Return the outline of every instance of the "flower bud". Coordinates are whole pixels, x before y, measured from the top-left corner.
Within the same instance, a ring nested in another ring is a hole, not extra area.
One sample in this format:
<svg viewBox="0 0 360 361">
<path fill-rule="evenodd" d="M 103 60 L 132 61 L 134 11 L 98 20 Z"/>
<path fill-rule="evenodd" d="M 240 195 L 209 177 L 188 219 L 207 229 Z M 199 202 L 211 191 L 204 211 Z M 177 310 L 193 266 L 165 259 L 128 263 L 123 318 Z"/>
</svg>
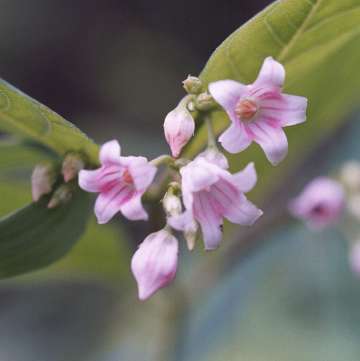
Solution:
<svg viewBox="0 0 360 361">
<path fill-rule="evenodd" d="M 178 106 L 166 116 L 164 123 L 164 129 L 165 137 L 171 149 L 172 155 L 174 157 L 178 157 L 182 149 L 187 143 L 194 134 L 195 127 L 195 123 L 190 113 L 186 108 L 182 106 Z"/>
<path fill-rule="evenodd" d="M 163 199 L 163 207 L 165 211 L 168 216 L 175 216 L 180 214 L 182 210 L 182 206 L 180 198 L 176 195 L 177 192 L 180 188 L 180 184 L 176 183 L 171 185 L 170 186 Z"/>
<path fill-rule="evenodd" d="M 192 94 L 200 94 L 202 90 L 202 83 L 200 79 L 196 77 L 192 76 L 189 75 L 186 80 L 183 81 L 183 86 L 187 93 Z"/>
<path fill-rule="evenodd" d="M 66 184 L 62 184 L 62 185 L 58 187 L 52 196 L 47 206 L 49 209 L 58 207 L 60 205 L 67 204 L 65 203 L 69 202 L 72 197 L 73 189 L 74 188 Z"/>
<path fill-rule="evenodd" d="M 50 193 L 54 184 L 56 179 L 56 175 L 54 167 L 51 163 L 43 163 L 35 166 L 34 170 L 33 170 L 31 178 L 32 188 L 32 197 L 34 202 L 36 202 L 44 195 Z"/>
<path fill-rule="evenodd" d="M 207 111 L 212 109 L 216 104 L 212 96 L 208 93 L 204 92 L 204 93 L 199 94 L 195 101 L 195 108 L 201 111 Z"/>
<path fill-rule="evenodd" d="M 131 262 L 131 268 L 138 285 L 138 295 L 140 300 L 145 300 L 153 295 L 159 289 L 168 285 L 175 277 L 178 260 L 178 241 L 170 232 L 165 229 L 151 234 L 145 238 L 134 255 Z"/>
<path fill-rule="evenodd" d="M 345 163 L 342 167 L 340 173 L 340 179 L 343 184 L 350 190 L 353 191 L 360 190 L 360 163 L 354 160 Z"/>
<path fill-rule="evenodd" d="M 78 175 L 79 171 L 83 169 L 85 165 L 84 161 L 80 155 L 76 153 L 68 153 L 65 157 L 62 166 L 62 172 L 64 179 L 65 183 L 73 179 Z"/>
</svg>

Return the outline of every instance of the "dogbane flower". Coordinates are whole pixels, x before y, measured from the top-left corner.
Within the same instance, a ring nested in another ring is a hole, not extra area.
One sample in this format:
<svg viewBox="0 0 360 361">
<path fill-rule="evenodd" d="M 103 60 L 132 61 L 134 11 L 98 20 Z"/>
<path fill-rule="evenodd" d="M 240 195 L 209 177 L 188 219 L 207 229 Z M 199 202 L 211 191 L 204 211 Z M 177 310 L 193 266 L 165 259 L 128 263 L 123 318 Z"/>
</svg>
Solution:
<svg viewBox="0 0 360 361">
<path fill-rule="evenodd" d="M 140 300 L 145 300 L 150 297 L 161 288 L 166 286 L 175 278 L 178 260 L 178 241 L 168 230 L 164 229 L 148 235 L 143 242 L 142 242 L 132 258 L 131 265 L 132 272 L 138 284 L 138 296 Z"/>
<path fill-rule="evenodd" d="M 150 164 L 145 157 L 140 157 L 130 156 L 126 157 L 120 156 L 120 145 L 115 139 L 106 143 L 101 147 L 99 156 L 101 164 L 101 167 L 95 170 L 81 170 L 79 173 L 79 184 L 82 189 L 86 191 L 99 193 L 95 203 L 95 213 L 99 224 L 107 223 L 119 210 L 128 220 L 147 220 L 148 216 L 142 205 L 141 197 L 152 182 L 156 172 L 156 167 Z"/>
<path fill-rule="evenodd" d="M 182 149 L 188 142 L 194 133 L 195 127 L 195 123 L 193 118 L 188 110 L 181 104 L 169 113 L 167 115 L 164 122 L 164 131 L 166 140 L 170 147 L 171 151 L 173 157 L 178 157 Z"/>
<path fill-rule="evenodd" d="M 231 222 L 246 225 L 251 225 L 262 215 L 262 211 L 249 201 L 244 194 L 253 188 L 257 180 L 256 172 L 252 162 L 244 170 L 232 175 L 226 169 L 227 165 L 220 156 L 215 156 L 209 152 L 205 152 L 180 170 L 182 178 L 182 192 L 184 205 L 186 210 L 179 216 L 169 218 L 169 223 L 173 228 L 186 232 L 195 231 L 196 222 L 200 225 L 206 250 L 211 250 L 217 248 L 222 238 L 222 230 L 223 218 L 227 219 Z"/>
<path fill-rule="evenodd" d="M 287 156 L 288 145 L 286 136 L 282 128 L 304 122 L 306 118 L 307 99 L 304 97 L 286 94 L 282 93 L 282 88 L 285 78 L 285 68 L 271 57 L 266 57 L 257 78 L 253 84 L 247 85 L 231 80 L 222 80 L 209 84 L 209 90 L 214 99 L 222 106 L 227 113 L 232 123 L 230 127 L 220 136 L 219 140 L 227 151 L 231 153 L 237 153 L 247 148 L 253 141 L 259 144 L 272 164 L 276 165 Z"/>
<path fill-rule="evenodd" d="M 321 229 L 333 224 L 339 219 L 344 208 L 345 202 L 345 194 L 342 185 L 334 180 L 326 177 L 318 177 L 311 181 L 304 189 L 301 194 L 290 202 L 289 209 L 293 216 L 305 221 L 308 227 L 312 229 Z"/>
</svg>

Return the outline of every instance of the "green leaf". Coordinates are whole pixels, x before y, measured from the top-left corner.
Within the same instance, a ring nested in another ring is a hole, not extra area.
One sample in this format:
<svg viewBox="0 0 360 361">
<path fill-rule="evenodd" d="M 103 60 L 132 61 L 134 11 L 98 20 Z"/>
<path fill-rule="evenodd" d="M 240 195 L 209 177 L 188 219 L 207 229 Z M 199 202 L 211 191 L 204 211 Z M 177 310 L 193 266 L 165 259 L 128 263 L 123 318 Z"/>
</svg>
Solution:
<svg viewBox="0 0 360 361">
<path fill-rule="evenodd" d="M 0 130 L 27 138 L 46 146 L 60 155 L 72 150 L 82 152 L 88 156 L 89 160 L 95 164 L 98 162 L 97 154 L 98 152 L 98 146 L 83 133 L 71 123 L 67 121 L 59 115 L 48 108 L 12 86 L 0 78 Z"/>
<path fill-rule="evenodd" d="M 0 277 L 4 278 L 35 270 L 46 266 L 54 262 L 66 254 L 80 237 L 84 231 L 88 218 L 90 205 L 89 200 L 89 195 L 79 189 L 74 194 L 72 200 L 67 204 L 50 210 L 46 206 L 48 199 L 46 198 L 36 203 L 33 203 L 17 211 L 10 215 L 0 219 Z"/>
<path fill-rule="evenodd" d="M 306 96 L 309 100 L 308 119 L 306 123 L 285 129 L 289 140 L 289 155 L 277 168 L 271 166 L 257 145 L 253 145 L 247 150 L 238 155 L 231 156 L 231 163 L 234 168 L 239 168 L 239 164 L 245 164 L 251 160 L 256 162 L 256 166 L 260 175 L 258 191 L 263 194 L 278 185 L 280 178 L 273 176 L 277 173 L 287 173 L 322 140 L 335 132 L 337 127 L 353 109 L 357 105 L 360 88 L 360 73 L 358 69 L 360 62 L 360 0 L 278 0 L 237 30 L 218 47 L 209 60 L 200 76 L 206 84 L 221 79 L 232 79 L 245 83 L 250 83 L 255 79 L 265 57 L 272 56 L 286 67 L 286 79 L 284 91 L 288 93 Z M 203 126 L 187 150 L 187 155 L 194 156 L 206 143 L 206 131 Z M 224 112 L 219 111 L 212 114 L 217 134 L 225 129 L 230 122 Z"/>
</svg>

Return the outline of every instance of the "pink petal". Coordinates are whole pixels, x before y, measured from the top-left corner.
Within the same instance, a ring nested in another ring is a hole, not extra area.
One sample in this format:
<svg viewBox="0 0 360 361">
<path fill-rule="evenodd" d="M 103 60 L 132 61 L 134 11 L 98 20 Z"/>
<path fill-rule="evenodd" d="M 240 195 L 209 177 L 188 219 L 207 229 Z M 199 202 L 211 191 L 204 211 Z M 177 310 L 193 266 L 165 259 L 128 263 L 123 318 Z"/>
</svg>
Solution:
<svg viewBox="0 0 360 361">
<path fill-rule="evenodd" d="M 262 116 L 267 119 L 275 121 L 281 126 L 289 126 L 299 124 L 306 120 L 307 98 L 299 96 L 284 94 L 282 94 L 280 99 L 268 99 L 261 102 Z"/>
<path fill-rule="evenodd" d="M 191 211 L 187 210 L 186 211 L 178 215 L 169 217 L 168 218 L 167 220 L 170 226 L 176 230 L 181 231 L 186 231 L 194 228 L 194 219 Z"/>
<path fill-rule="evenodd" d="M 109 165 L 115 163 L 119 163 L 121 150 L 119 143 L 115 140 L 113 140 L 105 143 L 101 146 L 99 157 L 101 164 L 105 165 Z"/>
<path fill-rule="evenodd" d="M 222 225 L 222 221 L 221 217 L 211 202 L 210 197 L 206 192 L 200 192 L 194 195 L 194 215 L 196 219 L 200 224 L 202 230 L 205 247 L 206 250 L 211 250 L 216 249 L 219 245 L 221 241 L 222 236 L 222 232 L 220 226 Z"/>
<path fill-rule="evenodd" d="M 129 171 L 134 182 L 135 188 L 139 191 L 143 191 L 147 189 L 153 181 L 157 170 L 157 168 L 148 162 L 148 160 L 144 157 L 125 157 L 130 159 L 128 159 Z"/>
<path fill-rule="evenodd" d="M 251 138 L 250 138 L 242 124 L 232 124 L 219 138 L 219 142 L 223 145 L 224 149 L 231 153 L 237 153 L 242 151 L 248 147 L 251 143 Z"/>
<path fill-rule="evenodd" d="M 267 57 L 264 61 L 257 78 L 253 85 L 254 87 L 261 86 L 267 86 L 282 87 L 285 79 L 285 70 L 282 64 L 278 62 L 271 57 Z"/>
<path fill-rule="evenodd" d="M 217 103 L 219 103 L 229 115 L 232 121 L 236 121 L 237 118 L 234 112 L 236 104 L 241 96 L 245 94 L 247 90 L 247 86 L 233 80 L 222 80 L 212 83 L 210 83 L 208 87 L 210 93 Z"/>
<path fill-rule="evenodd" d="M 259 209 L 252 203 L 243 195 L 241 195 L 236 202 L 233 202 L 232 205 L 225 210 L 224 215 L 230 222 L 239 224 L 244 225 L 253 225 L 258 218 L 264 213 Z"/>
<path fill-rule="evenodd" d="M 117 165 L 111 165 L 109 166 L 103 166 L 96 170 L 81 170 L 79 173 L 79 186 L 84 190 L 90 192 L 100 192 L 108 189 L 112 187 L 121 177 L 123 170 L 121 166 Z"/>
<path fill-rule="evenodd" d="M 217 167 L 211 164 L 205 160 L 199 158 L 194 161 L 180 170 L 184 182 L 187 186 L 185 188 L 185 192 L 197 192 L 209 187 L 214 183 L 218 181 L 219 177 L 217 173 Z"/>
<path fill-rule="evenodd" d="M 258 120 L 247 125 L 253 134 L 254 141 L 259 144 L 264 151 L 269 161 L 274 165 L 278 164 L 281 161 L 286 157 L 288 150 L 288 144 L 286 136 L 282 128 L 270 125 L 262 120 Z"/>
<path fill-rule="evenodd" d="M 255 163 L 251 162 L 241 171 L 232 175 L 232 180 L 236 185 L 240 191 L 245 193 L 251 190 L 255 185 L 257 181 L 257 176 L 254 164 Z"/>
<path fill-rule="evenodd" d="M 146 211 L 144 209 L 142 205 L 141 199 L 141 195 L 136 195 L 132 197 L 127 201 L 128 202 L 122 204 L 120 209 L 122 213 L 127 219 L 135 221 L 136 220 L 146 220 L 148 219 L 148 215 Z"/>
<path fill-rule="evenodd" d="M 81 170 L 79 173 L 79 178 L 78 180 L 80 188 L 88 192 L 99 192 L 101 188 L 101 185 L 98 180 L 101 176 L 103 170 L 100 168 L 96 170 Z"/>
<path fill-rule="evenodd" d="M 140 300 L 145 300 L 152 296 L 157 291 L 161 288 L 166 286 L 175 278 L 178 260 L 178 240 L 168 232 L 163 230 L 151 234 L 142 242 L 132 258 L 131 265 L 132 272 L 138 284 L 138 295 Z"/>
<path fill-rule="evenodd" d="M 212 148 L 207 148 L 204 152 L 200 153 L 197 157 L 201 157 L 206 159 L 209 162 L 218 166 L 223 169 L 227 169 L 229 168 L 229 164 L 227 158 L 221 152 L 217 150 Z"/>
<path fill-rule="evenodd" d="M 108 222 L 117 212 L 119 212 L 124 202 L 125 202 L 132 196 L 133 190 L 129 187 L 123 184 L 117 184 L 109 190 L 105 192 L 100 193 L 96 200 L 95 205 L 95 214 L 97 218 L 99 224 L 103 224 Z"/>
</svg>

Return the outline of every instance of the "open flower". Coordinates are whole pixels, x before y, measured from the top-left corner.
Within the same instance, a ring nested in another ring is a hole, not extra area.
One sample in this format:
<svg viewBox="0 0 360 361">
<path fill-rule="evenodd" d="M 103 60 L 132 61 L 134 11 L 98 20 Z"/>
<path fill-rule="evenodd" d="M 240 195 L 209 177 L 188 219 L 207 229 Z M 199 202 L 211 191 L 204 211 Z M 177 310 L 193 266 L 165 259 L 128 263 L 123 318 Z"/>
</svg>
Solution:
<svg viewBox="0 0 360 361">
<path fill-rule="evenodd" d="M 188 142 L 194 133 L 195 126 L 195 122 L 190 113 L 185 107 L 185 106 L 181 104 L 169 113 L 167 115 L 164 122 L 164 131 L 166 140 L 170 147 L 173 157 L 178 157 L 182 149 Z"/>
<path fill-rule="evenodd" d="M 306 118 L 307 99 L 299 96 L 284 94 L 281 89 L 285 78 L 285 70 L 283 66 L 269 56 L 264 62 L 257 78 L 253 84 L 247 85 L 231 80 L 222 80 L 209 84 L 209 90 L 214 99 L 224 108 L 230 118 L 232 125 L 220 136 L 219 140 L 227 151 L 231 153 L 236 153 L 245 149 L 254 141 L 259 144 L 272 164 L 277 164 L 287 156 L 288 146 L 287 139 L 282 127 L 294 125 L 304 122 Z"/>
<path fill-rule="evenodd" d="M 251 225 L 262 215 L 262 211 L 249 201 L 247 199 L 244 194 L 253 188 L 257 180 L 256 173 L 253 163 L 250 163 L 244 170 L 234 174 L 230 173 L 220 165 L 225 166 L 222 160 L 219 165 L 219 157 L 213 157 L 214 162 L 209 161 L 208 154 L 205 153 L 197 157 L 196 159 L 180 170 L 182 178 L 182 191 L 183 199 L 186 210 L 179 216 L 169 218 L 169 223 L 173 228 L 187 232 L 196 232 L 195 222 L 200 224 L 206 249 L 209 250 L 217 248 L 222 238 L 222 230 L 223 218 L 227 218 L 230 222 L 246 225 Z"/>
<path fill-rule="evenodd" d="M 314 229 L 321 229 L 333 224 L 339 219 L 344 208 L 345 202 L 345 196 L 343 188 L 340 183 L 326 177 L 318 177 L 309 183 L 298 197 L 291 201 L 289 205 L 289 209 L 292 215 L 305 221 L 309 228 Z"/>
<path fill-rule="evenodd" d="M 101 164 L 101 168 L 94 170 L 81 170 L 79 173 L 79 186 L 86 191 L 99 193 L 95 205 L 95 213 L 99 224 L 107 223 L 119 210 L 128 220 L 146 220 L 148 216 L 142 205 L 141 200 L 142 195 L 153 181 L 156 171 L 156 167 L 150 164 L 146 158 L 133 156 L 125 157 L 120 156 L 120 145 L 115 139 L 104 144 L 101 148 L 99 157 Z"/>
<path fill-rule="evenodd" d="M 159 289 L 166 286 L 175 278 L 178 260 L 178 241 L 170 232 L 164 229 L 148 235 L 138 248 L 133 257 L 131 263 L 131 268 L 138 285 L 138 295 L 140 300 L 144 300 L 152 296 Z"/>
</svg>

